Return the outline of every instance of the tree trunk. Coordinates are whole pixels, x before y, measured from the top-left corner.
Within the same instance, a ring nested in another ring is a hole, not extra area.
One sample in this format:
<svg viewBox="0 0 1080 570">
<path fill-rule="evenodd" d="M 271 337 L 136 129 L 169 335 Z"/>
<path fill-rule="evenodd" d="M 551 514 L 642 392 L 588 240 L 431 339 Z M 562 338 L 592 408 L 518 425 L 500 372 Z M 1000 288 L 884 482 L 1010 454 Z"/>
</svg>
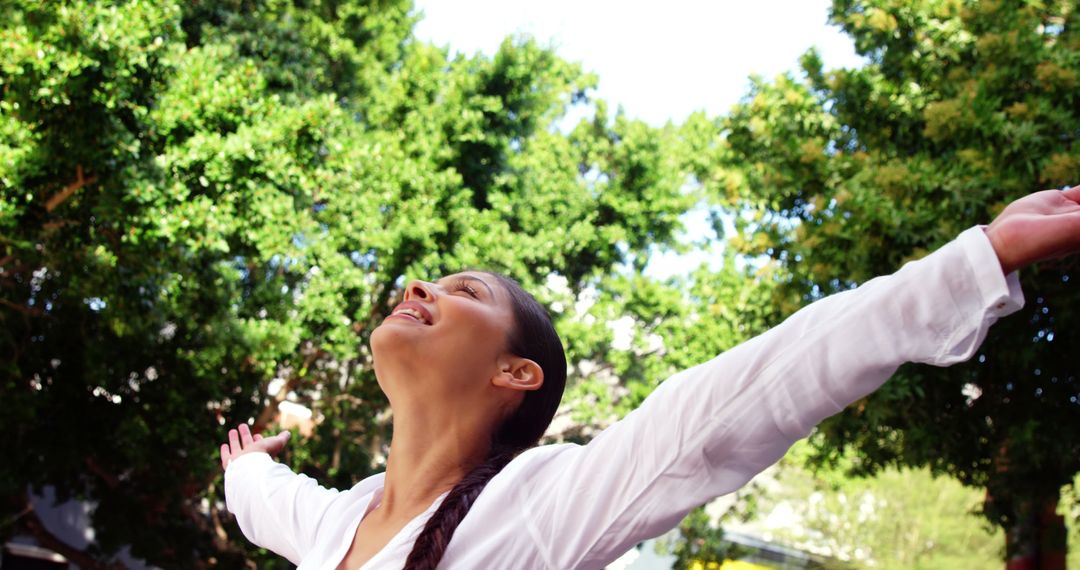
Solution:
<svg viewBox="0 0 1080 570">
<path fill-rule="evenodd" d="M 1066 570 L 1067 534 L 1063 516 L 1056 513 L 1059 494 L 1055 492 L 1052 497 L 1018 501 L 1015 508 L 1015 519 L 1010 527 L 1006 528 L 1006 570 Z"/>
</svg>

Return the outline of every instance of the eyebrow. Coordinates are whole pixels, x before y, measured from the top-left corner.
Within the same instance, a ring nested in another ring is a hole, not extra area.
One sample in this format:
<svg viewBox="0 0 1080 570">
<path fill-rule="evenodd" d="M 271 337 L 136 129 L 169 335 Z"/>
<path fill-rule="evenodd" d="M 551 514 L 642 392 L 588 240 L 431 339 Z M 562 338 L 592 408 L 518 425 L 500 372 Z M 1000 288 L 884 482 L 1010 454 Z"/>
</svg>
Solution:
<svg viewBox="0 0 1080 570">
<path fill-rule="evenodd" d="M 495 294 L 491 287 L 483 280 L 479 278 L 472 275 L 466 274 L 461 274 L 453 276 L 453 278 L 471 281 L 475 281 L 481 283 L 487 290 L 492 299 L 495 299 Z"/>
</svg>

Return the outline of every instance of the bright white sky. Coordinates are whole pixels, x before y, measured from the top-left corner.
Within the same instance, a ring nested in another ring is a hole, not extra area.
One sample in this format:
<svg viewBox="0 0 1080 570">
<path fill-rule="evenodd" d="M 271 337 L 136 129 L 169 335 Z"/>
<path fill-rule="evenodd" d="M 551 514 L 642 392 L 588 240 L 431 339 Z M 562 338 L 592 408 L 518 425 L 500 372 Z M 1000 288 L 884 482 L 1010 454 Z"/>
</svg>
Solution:
<svg viewBox="0 0 1080 570">
<path fill-rule="evenodd" d="M 621 104 L 628 115 L 658 126 L 669 120 L 680 122 L 695 110 L 705 109 L 712 115 L 725 113 L 746 91 L 748 77 L 754 73 L 769 77 L 797 67 L 798 57 L 813 45 L 819 49 L 827 67 L 849 67 L 861 64 L 849 38 L 827 23 L 829 0 L 669 0 L 662 2 L 599 0 L 416 0 L 416 6 L 424 15 L 414 31 L 419 39 L 450 47 L 454 52 L 493 54 L 507 35 L 526 33 L 553 47 L 562 58 L 580 62 L 599 77 L 598 95 L 616 105 Z"/>
<path fill-rule="evenodd" d="M 596 73 L 600 81 L 596 95 L 623 109 L 629 117 L 641 119 L 655 126 L 682 121 L 691 113 L 704 109 L 712 116 L 723 114 L 746 93 L 751 73 L 769 78 L 797 68 L 799 58 L 809 47 L 817 47 L 827 68 L 856 67 L 862 64 L 849 38 L 827 23 L 830 0 L 667 0 L 663 3 L 626 0 L 416 0 L 416 8 L 424 14 L 414 32 L 419 39 L 450 48 L 452 52 L 493 54 L 507 35 L 527 34 L 554 48 L 563 59 L 581 62 L 586 71 Z M 651 258 L 647 272 L 658 278 L 684 273 L 704 262 L 718 263 L 722 244 L 714 243 L 685 255 L 657 251 Z M 712 234 L 703 207 L 684 215 L 684 242 L 698 241 Z"/>
</svg>

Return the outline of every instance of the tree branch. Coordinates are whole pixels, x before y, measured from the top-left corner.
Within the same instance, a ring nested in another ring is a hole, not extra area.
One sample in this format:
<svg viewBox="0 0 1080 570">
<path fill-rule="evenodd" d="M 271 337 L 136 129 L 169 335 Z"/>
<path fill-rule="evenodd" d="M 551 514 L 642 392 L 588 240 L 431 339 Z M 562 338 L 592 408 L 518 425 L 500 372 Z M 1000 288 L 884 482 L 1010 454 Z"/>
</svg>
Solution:
<svg viewBox="0 0 1080 570">
<path fill-rule="evenodd" d="M 14 303 L 4 299 L 0 299 L 0 304 L 4 305 L 25 315 L 39 317 L 44 316 L 44 312 L 40 309 L 25 306 L 20 304 Z"/>
<path fill-rule="evenodd" d="M 301 379 L 294 373 L 271 398 L 270 401 L 263 409 L 256 418 L 252 429 L 255 433 L 259 433 L 267 426 L 278 411 L 278 405 L 285 400 L 289 392 L 296 388 Z M 305 358 L 301 370 L 309 368 L 314 361 L 324 353 L 318 349 L 313 349 Z"/>
<path fill-rule="evenodd" d="M 84 463 L 90 471 L 99 477 L 112 491 L 119 487 L 120 482 L 118 477 L 106 471 L 93 457 L 88 456 L 84 458 Z"/>
<path fill-rule="evenodd" d="M 246 553 L 242 548 L 231 543 L 222 523 L 215 503 L 212 499 L 215 495 L 215 483 L 210 483 L 206 490 L 206 496 L 210 498 L 209 517 L 205 516 L 197 510 L 190 500 L 182 501 L 180 507 L 181 511 L 193 524 L 199 531 L 209 536 L 212 545 L 218 553 L 234 555 L 246 559 Z M 116 489 L 120 484 L 119 478 L 103 468 L 91 457 L 85 457 L 84 462 L 88 469 L 97 476 L 111 489 Z M 150 502 L 149 497 L 139 496 L 140 501 L 145 505 L 147 512 L 164 510 L 163 504 Z"/>
<path fill-rule="evenodd" d="M 209 511 L 214 535 L 221 541 L 228 541 L 228 535 L 221 520 L 221 516 L 214 500 L 208 500 L 209 506 Z M 206 492 L 207 497 L 211 498 L 215 496 L 216 485 L 211 484 Z"/>
<path fill-rule="evenodd" d="M 57 229 L 67 225 L 76 225 L 77 222 L 70 220 L 59 220 L 45 223 L 42 227 L 45 230 L 49 231 Z"/>
<path fill-rule="evenodd" d="M 97 176 L 84 177 L 83 169 L 81 165 L 77 165 L 76 170 L 76 180 L 64 187 L 61 191 L 49 198 L 46 202 L 45 207 L 47 212 L 51 212 L 70 197 L 73 193 L 84 186 L 96 182 Z"/>
<path fill-rule="evenodd" d="M 213 546 L 218 552 L 237 555 L 246 559 L 246 554 L 243 549 L 231 543 L 218 515 L 213 499 L 213 486 L 207 491 L 210 504 L 209 520 L 188 501 L 181 502 L 181 510 L 199 531 L 209 535 Z"/>
</svg>

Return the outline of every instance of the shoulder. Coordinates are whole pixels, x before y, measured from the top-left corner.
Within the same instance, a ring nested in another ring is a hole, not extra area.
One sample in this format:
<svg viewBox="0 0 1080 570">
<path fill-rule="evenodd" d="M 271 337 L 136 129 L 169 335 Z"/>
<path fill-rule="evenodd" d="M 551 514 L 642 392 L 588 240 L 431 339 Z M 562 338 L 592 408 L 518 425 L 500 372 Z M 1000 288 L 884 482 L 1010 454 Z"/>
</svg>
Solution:
<svg viewBox="0 0 1080 570">
<path fill-rule="evenodd" d="M 513 459 L 496 477 L 510 478 L 527 477 L 535 474 L 538 469 L 560 459 L 582 448 L 581 444 L 563 443 L 538 446 L 526 450 Z"/>
<path fill-rule="evenodd" d="M 385 478 L 385 472 L 380 472 L 369 476 L 356 483 L 349 489 L 347 491 L 352 494 L 365 495 L 383 487 Z"/>
</svg>

